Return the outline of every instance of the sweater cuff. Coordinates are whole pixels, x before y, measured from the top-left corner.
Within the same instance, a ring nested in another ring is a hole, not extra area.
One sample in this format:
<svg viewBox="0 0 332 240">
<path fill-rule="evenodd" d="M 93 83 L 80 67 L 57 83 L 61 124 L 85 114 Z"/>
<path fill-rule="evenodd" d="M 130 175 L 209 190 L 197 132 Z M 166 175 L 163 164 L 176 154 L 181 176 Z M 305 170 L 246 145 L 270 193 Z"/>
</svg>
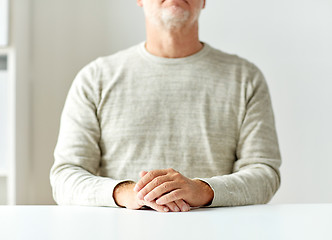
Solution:
<svg viewBox="0 0 332 240">
<path fill-rule="evenodd" d="M 223 198 L 223 196 L 228 195 L 224 193 L 228 192 L 227 191 L 225 184 L 222 184 L 220 180 L 221 179 L 211 178 L 194 178 L 204 182 L 210 186 L 214 193 L 214 196 L 212 201 L 210 205 L 204 206 L 207 207 L 218 207 L 222 206 Z"/>
</svg>

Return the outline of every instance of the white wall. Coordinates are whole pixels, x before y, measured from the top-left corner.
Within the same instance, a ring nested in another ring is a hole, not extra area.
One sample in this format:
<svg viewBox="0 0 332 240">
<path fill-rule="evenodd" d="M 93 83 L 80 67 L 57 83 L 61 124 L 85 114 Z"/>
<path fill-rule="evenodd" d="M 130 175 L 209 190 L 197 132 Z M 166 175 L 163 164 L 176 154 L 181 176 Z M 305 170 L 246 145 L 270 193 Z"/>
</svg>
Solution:
<svg viewBox="0 0 332 240">
<path fill-rule="evenodd" d="M 217 47 L 226 51 L 238 54 L 254 62 L 261 68 L 265 75 L 269 85 L 272 97 L 283 161 L 281 170 L 282 176 L 282 184 L 281 188 L 272 202 L 276 203 L 285 202 L 332 202 L 332 175 L 329 171 L 332 167 L 332 125 L 332 95 L 330 94 L 332 86 L 332 0 L 289 0 L 271 1 L 261 0 L 241 1 L 237 0 L 227 1 L 208 1 L 207 7 L 202 16 L 201 27 L 201 34 L 202 38 Z"/>
<path fill-rule="evenodd" d="M 32 40 L 31 49 L 32 77 L 33 81 L 32 92 L 32 154 L 31 158 L 33 167 L 31 173 L 32 182 L 28 203 L 37 204 L 53 203 L 49 181 L 49 171 L 53 162 L 53 151 L 56 143 L 59 127 L 60 116 L 67 93 L 72 81 L 79 70 L 85 65 L 99 56 L 111 54 L 120 49 L 126 48 L 144 39 L 145 35 L 144 24 L 142 20 L 143 15 L 135 3 L 130 1 L 92 0 L 32 0 L 32 13 L 31 31 Z"/>
<path fill-rule="evenodd" d="M 10 54 L 9 67 L 13 65 L 13 76 L 15 80 L 13 84 L 15 89 L 16 96 L 12 100 L 15 107 L 15 112 L 13 117 L 15 122 L 14 130 L 15 134 L 8 140 L 15 142 L 13 157 L 17 161 L 14 165 L 16 175 L 14 180 L 16 187 L 16 203 L 20 204 L 24 204 L 28 203 L 28 197 L 31 187 L 39 188 L 30 181 L 31 175 L 31 171 L 34 167 L 31 161 L 31 144 L 33 140 L 31 137 L 31 121 L 32 116 L 31 107 L 31 79 L 30 77 L 32 73 L 30 68 L 31 50 L 30 46 L 31 41 L 30 36 L 30 0 L 9 0 L 10 8 L 10 52 L 13 48 L 13 56 Z"/>
<path fill-rule="evenodd" d="M 332 62 L 330 58 L 332 51 L 332 2 L 328 0 L 291 0 L 269 1 L 264 0 L 240 1 L 207 0 L 207 5 L 202 14 L 201 23 L 201 39 L 222 50 L 240 55 L 256 63 L 263 71 L 270 87 L 283 159 L 282 172 L 282 186 L 272 202 L 276 203 L 295 202 L 332 202 L 332 191 L 329 191 L 332 180 L 332 176 L 329 172 L 332 166 L 332 158 L 330 149 L 332 149 L 331 130 L 332 115 L 331 110 L 332 98 L 329 94 L 332 84 Z M 31 0 L 31 74 L 32 78 L 31 105 L 31 135 L 32 145 L 30 177 L 31 181 L 27 203 L 38 204 L 53 204 L 48 177 L 49 170 L 53 162 L 53 151 L 57 138 L 60 114 L 71 82 L 79 69 L 98 56 L 109 54 L 144 40 L 144 21 L 142 12 L 136 5 L 134 0 L 69 0 Z"/>
</svg>

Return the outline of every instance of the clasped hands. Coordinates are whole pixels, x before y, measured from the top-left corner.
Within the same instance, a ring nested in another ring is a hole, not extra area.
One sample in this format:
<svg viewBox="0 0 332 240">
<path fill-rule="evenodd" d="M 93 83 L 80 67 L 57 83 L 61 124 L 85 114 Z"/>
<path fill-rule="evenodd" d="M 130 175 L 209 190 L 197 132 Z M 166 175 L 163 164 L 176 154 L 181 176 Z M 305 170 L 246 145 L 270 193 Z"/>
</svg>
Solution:
<svg viewBox="0 0 332 240">
<path fill-rule="evenodd" d="M 200 207 L 208 204 L 213 200 L 214 193 L 210 186 L 206 183 L 197 179 L 189 179 L 173 169 L 159 169 L 161 170 L 143 171 L 140 174 L 140 179 L 136 184 L 132 182 L 120 184 L 114 189 L 114 200 L 119 205 L 131 209 L 139 209 L 146 206 L 160 212 L 167 212 L 171 211 L 175 212 L 184 211 L 189 211 L 191 207 Z"/>
</svg>

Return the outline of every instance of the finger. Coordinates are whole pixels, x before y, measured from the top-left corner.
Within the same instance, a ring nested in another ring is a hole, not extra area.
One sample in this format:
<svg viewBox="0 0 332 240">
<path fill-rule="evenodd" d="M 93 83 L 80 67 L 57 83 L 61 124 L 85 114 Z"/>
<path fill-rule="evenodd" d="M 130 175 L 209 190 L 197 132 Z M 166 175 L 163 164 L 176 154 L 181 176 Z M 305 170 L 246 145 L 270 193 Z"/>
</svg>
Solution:
<svg viewBox="0 0 332 240">
<path fill-rule="evenodd" d="M 184 200 L 180 199 L 181 200 L 176 200 L 175 202 L 176 204 L 182 212 L 185 212 L 190 210 L 190 208 L 189 204 L 187 204 Z"/>
<path fill-rule="evenodd" d="M 150 171 L 141 178 L 136 184 L 134 188 L 134 191 L 139 192 L 144 186 L 150 182 L 155 178 L 159 176 L 161 176 L 167 174 L 167 171 L 165 170 L 153 170 L 151 171 Z"/>
<path fill-rule="evenodd" d="M 177 212 L 181 211 L 181 210 L 175 202 L 172 202 L 165 205 L 166 206 L 173 212 Z"/>
<path fill-rule="evenodd" d="M 171 192 L 164 195 L 157 199 L 156 202 L 157 204 L 162 205 L 168 204 L 170 202 L 176 201 L 184 198 L 183 190 L 179 189 L 175 189 L 177 190 L 171 191 Z"/>
<path fill-rule="evenodd" d="M 144 205 L 145 205 L 159 212 L 169 212 L 170 210 L 167 206 L 163 205 L 159 205 L 155 203 L 157 202 L 153 201 L 149 202 L 148 201 L 144 201 Z"/>
<path fill-rule="evenodd" d="M 172 191 L 179 188 L 179 183 L 178 183 L 174 181 L 166 181 L 168 180 L 168 176 L 164 176 L 166 177 L 159 177 L 155 179 L 142 189 L 138 194 L 141 194 L 146 201 L 151 201 L 162 196 L 164 194 Z"/>
<path fill-rule="evenodd" d="M 144 187 L 138 192 L 138 197 L 139 199 L 143 199 L 147 201 L 151 201 L 155 199 L 153 198 L 145 199 L 146 195 L 150 193 L 153 190 L 159 186 L 170 180 L 169 177 L 170 176 L 164 175 L 163 176 L 159 176 L 155 178 Z"/>
<path fill-rule="evenodd" d="M 140 175 L 140 178 L 144 177 L 148 172 L 146 171 L 141 171 L 139 175 Z"/>
</svg>

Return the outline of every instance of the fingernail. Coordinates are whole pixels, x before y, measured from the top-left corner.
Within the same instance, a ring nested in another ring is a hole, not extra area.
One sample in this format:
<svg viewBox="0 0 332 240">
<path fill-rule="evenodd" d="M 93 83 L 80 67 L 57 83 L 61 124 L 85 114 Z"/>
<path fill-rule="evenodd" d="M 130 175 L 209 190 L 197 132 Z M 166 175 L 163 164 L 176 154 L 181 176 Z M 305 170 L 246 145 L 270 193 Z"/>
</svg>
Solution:
<svg viewBox="0 0 332 240">
<path fill-rule="evenodd" d="M 138 192 L 138 186 L 136 184 L 133 190 L 137 192 Z"/>
<path fill-rule="evenodd" d="M 150 199 L 150 197 L 148 195 L 144 197 L 144 200 L 147 201 L 151 201 L 153 199 Z"/>
<path fill-rule="evenodd" d="M 174 208 L 175 212 L 179 212 L 181 210 L 177 207 Z"/>
<path fill-rule="evenodd" d="M 164 211 L 167 212 L 169 211 L 169 208 L 165 207 L 164 206 Z"/>
<path fill-rule="evenodd" d="M 184 205 L 182 208 L 183 213 L 184 212 L 189 210 L 189 209 L 188 205 Z"/>
</svg>

